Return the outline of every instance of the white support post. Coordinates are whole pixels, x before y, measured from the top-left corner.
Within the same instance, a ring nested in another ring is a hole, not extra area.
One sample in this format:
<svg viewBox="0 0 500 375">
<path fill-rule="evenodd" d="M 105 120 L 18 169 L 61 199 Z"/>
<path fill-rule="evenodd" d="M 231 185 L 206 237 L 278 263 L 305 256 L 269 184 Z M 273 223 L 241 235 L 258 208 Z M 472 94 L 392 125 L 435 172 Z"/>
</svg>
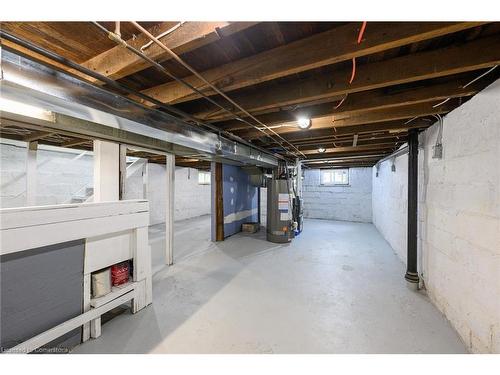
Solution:
<svg viewBox="0 0 500 375">
<path fill-rule="evenodd" d="M 38 142 L 32 141 L 27 143 L 26 176 L 26 206 L 36 206 L 36 187 L 37 183 L 36 179 L 37 175 L 37 156 Z"/>
<path fill-rule="evenodd" d="M 166 218 L 165 222 L 166 226 L 166 230 L 165 234 L 166 238 L 165 260 L 167 265 L 173 265 L 173 251 L 174 219 L 174 202 L 175 174 L 175 154 L 166 154 L 166 189 L 167 193 L 166 200 Z"/>
<path fill-rule="evenodd" d="M 120 149 L 119 144 L 115 143 L 97 140 L 94 140 L 94 202 L 115 201 L 119 200 L 119 193 L 120 179 L 119 175 L 120 153 Z"/>
<path fill-rule="evenodd" d="M 126 158 L 127 146 L 124 144 L 119 144 L 119 199 L 123 201 L 125 194 L 125 186 L 127 174 L 127 167 Z"/>
<path fill-rule="evenodd" d="M 148 199 L 148 160 L 146 159 L 143 164 L 142 169 L 142 173 L 143 191 L 143 199 Z"/>
</svg>

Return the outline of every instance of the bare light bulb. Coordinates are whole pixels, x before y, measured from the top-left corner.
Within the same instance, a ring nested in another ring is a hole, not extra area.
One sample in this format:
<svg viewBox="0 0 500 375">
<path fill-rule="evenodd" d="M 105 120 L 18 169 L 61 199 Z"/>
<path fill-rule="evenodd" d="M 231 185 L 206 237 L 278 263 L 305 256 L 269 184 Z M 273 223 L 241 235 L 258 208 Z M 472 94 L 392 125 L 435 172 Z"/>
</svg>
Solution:
<svg viewBox="0 0 500 375">
<path fill-rule="evenodd" d="M 298 121 L 298 127 L 302 129 L 308 129 L 311 125 L 311 120 L 308 118 L 299 118 Z"/>
</svg>

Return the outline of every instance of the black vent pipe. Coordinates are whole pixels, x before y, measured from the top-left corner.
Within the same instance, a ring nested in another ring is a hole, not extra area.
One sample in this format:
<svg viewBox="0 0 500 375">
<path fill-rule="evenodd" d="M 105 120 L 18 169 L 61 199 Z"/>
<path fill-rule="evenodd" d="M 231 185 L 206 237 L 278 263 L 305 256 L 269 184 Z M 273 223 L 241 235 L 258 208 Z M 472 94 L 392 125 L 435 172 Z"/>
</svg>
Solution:
<svg viewBox="0 0 500 375">
<path fill-rule="evenodd" d="M 416 129 L 409 130 L 408 149 L 408 185 L 407 230 L 407 268 L 405 278 L 411 287 L 416 289 L 418 288 L 419 280 L 417 265 L 417 228 L 418 218 L 417 214 L 418 196 L 418 130 Z"/>
</svg>

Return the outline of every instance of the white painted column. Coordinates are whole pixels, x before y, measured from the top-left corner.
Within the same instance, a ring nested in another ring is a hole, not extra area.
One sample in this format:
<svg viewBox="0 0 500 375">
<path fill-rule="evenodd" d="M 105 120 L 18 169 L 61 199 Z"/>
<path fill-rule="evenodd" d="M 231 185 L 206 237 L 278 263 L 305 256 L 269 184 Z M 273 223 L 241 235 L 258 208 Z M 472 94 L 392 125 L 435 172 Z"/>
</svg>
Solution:
<svg viewBox="0 0 500 375">
<path fill-rule="evenodd" d="M 143 194 L 143 199 L 148 199 L 148 171 L 149 167 L 148 166 L 148 160 L 146 159 L 143 164 L 142 169 L 142 174 Z"/>
<path fill-rule="evenodd" d="M 174 233 L 174 201 L 175 191 L 174 193 L 175 185 L 175 154 L 166 154 L 166 190 L 167 194 L 166 199 L 166 218 L 165 222 L 166 226 L 166 233 L 165 231 L 166 240 L 165 259 L 167 265 L 173 265 L 173 249 L 174 243 L 173 239 Z"/>
<path fill-rule="evenodd" d="M 93 146 L 94 152 L 94 202 L 115 201 L 119 200 L 119 194 L 120 178 L 119 174 L 120 156 L 120 149 L 119 144 L 115 143 L 97 140 L 94 140 Z"/>
<path fill-rule="evenodd" d="M 34 141 L 27 143 L 27 148 L 26 171 L 26 206 L 36 206 L 36 187 L 37 183 L 36 179 L 37 175 L 37 156 L 38 142 Z"/>
<path fill-rule="evenodd" d="M 127 146 L 124 144 L 119 144 L 119 199 L 122 200 L 125 195 L 125 188 L 127 173 L 127 167 L 126 158 Z"/>
</svg>

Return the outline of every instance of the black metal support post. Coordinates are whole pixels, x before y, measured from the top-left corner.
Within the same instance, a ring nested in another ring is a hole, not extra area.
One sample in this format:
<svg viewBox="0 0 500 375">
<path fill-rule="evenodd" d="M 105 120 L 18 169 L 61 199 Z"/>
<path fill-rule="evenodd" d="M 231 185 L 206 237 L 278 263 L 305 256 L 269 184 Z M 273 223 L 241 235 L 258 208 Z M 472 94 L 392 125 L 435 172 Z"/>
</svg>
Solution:
<svg viewBox="0 0 500 375">
<path fill-rule="evenodd" d="M 407 270 L 405 276 L 405 278 L 410 285 L 416 288 L 418 288 L 419 279 L 417 267 L 417 226 L 418 218 L 417 214 L 418 194 L 418 129 L 412 129 L 409 131 L 408 150 L 408 186 L 407 241 Z"/>
</svg>

